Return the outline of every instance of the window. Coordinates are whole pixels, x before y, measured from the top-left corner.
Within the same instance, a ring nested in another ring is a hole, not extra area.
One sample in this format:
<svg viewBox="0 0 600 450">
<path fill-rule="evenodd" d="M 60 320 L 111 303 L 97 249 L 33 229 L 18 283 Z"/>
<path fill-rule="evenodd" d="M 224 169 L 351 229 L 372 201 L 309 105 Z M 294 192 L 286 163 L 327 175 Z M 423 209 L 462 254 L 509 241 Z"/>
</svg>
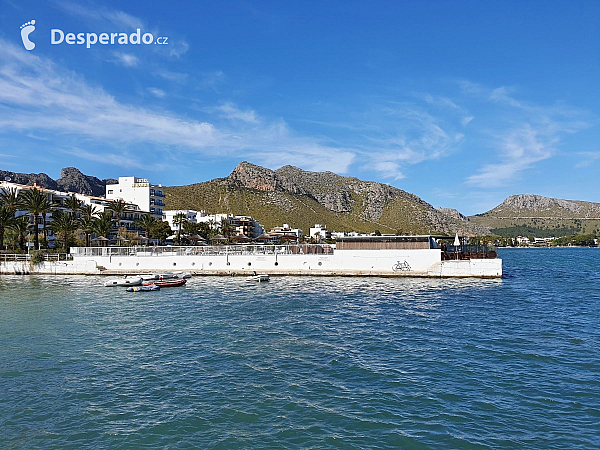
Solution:
<svg viewBox="0 0 600 450">
<path fill-rule="evenodd" d="M 113 190 L 108 190 L 108 194 L 113 194 Z"/>
</svg>

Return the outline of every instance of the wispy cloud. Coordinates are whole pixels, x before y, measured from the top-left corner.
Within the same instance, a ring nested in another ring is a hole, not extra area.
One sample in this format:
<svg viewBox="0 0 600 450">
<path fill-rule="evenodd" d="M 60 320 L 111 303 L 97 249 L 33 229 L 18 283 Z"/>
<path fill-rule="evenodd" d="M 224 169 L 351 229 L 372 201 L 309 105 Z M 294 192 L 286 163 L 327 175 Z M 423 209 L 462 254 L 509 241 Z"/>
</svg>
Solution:
<svg viewBox="0 0 600 450">
<path fill-rule="evenodd" d="M 192 153 L 203 155 L 246 157 L 271 167 L 283 164 L 297 164 L 311 170 L 332 170 L 344 174 L 356 155 L 355 149 L 326 145 L 321 139 L 297 134 L 282 120 L 259 120 L 253 110 L 242 110 L 230 102 L 217 106 L 212 116 L 201 120 L 186 118 L 167 112 L 159 112 L 120 102 L 101 88 L 89 85 L 80 75 L 61 68 L 48 59 L 31 54 L 8 42 L 0 40 L 3 50 L 0 57 L 0 130 L 23 132 L 40 131 L 70 136 L 71 140 L 109 146 L 106 153 L 110 154 L 110 148 L 135 148 L 143 145 L 158 155 L 165 151 L 165 158 L 171 154 Z M 91 157 L 76 151 L 75 156 Z M 217 125 L 222 120 L 224 115 L 227 122 Z"/>
<path fill-rule="evenodd" d="M 526 125 L 521 128 L 510 132 L 501 141 L 501 162 L 494 164 L 488 164 L 483 166 L 478 173 L 467 178 L 467 183 L 473 185 L 486 188 L 495 187 L 499 187 L 510 181 L 521 172 L 531 168 L 534 163 L 550 158 L 554 151 L 553 145 L 556 143 L 556 139 L 551 136 L 543 136 L 529 125 Z"/>
<path fill-rule="evenodd" d="M 515 98 L 516 90 L 511 87 L 503 86 L 496 88 L 489 88 L 476 83 L 462 80 L 458 83 L 463 93 L 491 105 L 501 105 L 502 111 L 495 111 L 495 125 L 488 130 L 487 141 L 496 143 L 497 158 L 498 162 L 485 164 L 477 172 L 466 179 L 467 184 L 484 188 L 500 187 L 514 180 L 524 172 L 534 167 L 538 163 L 548 159 L 557 154 L 562 136 L 580 131 L 591 126 L 590 115 L 586 112 L 560 103 L 548 106 L 538 105 Z"/>
<path fill-rule="evenodd" d="M 459 144 L 465 136 L 455 130 L 456 126 L 443 119 L 434 116 L 421 107 L 413 103 L 391 103 L 380 109 L 376 121 L 382 126 L 380 134 L 372 132 L 364 138 L 371 142 L 364 150 L 372 159 L 372 168 L 386 177 L 398 180 L 404 178 L 403 168 L 426 161 L 439 159 L 449 155 Z"/>
<path fill-rule="evenodd" d="M 158 88 L 152 87 L 147 90 L 153 95 L 158 98 L 162 98 L 161 99 L 166 97 L 166 92 Z"/>
<path fill-rule="evenodd" d="M 126 53 L 118 52 L 114 52 L 113 54 L 115 58 L 114 62 L 115 62 L 122 65 L 126 67 L 134 67 L 138 65 L 139 61 L 138 57 L 134 55 Z"/>
<path fill-rule="evenodd" d="M 72 16 L 94 23 L 104 22 L 109 24 L 123 32 L 132 31 L 138 29 L 152 31 L 155 37 L 162 36 L 168 37 L 168 45 L 155 45 L 147 46 L 154 52 L 159 53 L 171 58 L 179 58 L 189 50 L 189 44 L 184 38 L 172 32 L 165 32 L 149 25 L 142 19 L 119 9 L 113 9 L 98 5 L 91 1 L 83 4 L 80 4 L 68 1 L 54 1 L 53 4 L 59 9 Z"/>
<path fill-rule="evenodd" d="M 79 4 L 67 1 L 54 1 L 54 5 L 68 14 L 91 21 L 105 20 L 116 26 L 123 27 L 130 29 L 144 28 L 144 22 L 139 18 L 120 10 L 110 9 L 89 3 L 86 5 Z"/>
<path fill-rule="evenodd" d="M 225 118 L 229 120 L 240 121 L 250 124 L 258 124 L 259 122 L 256 112 L 250 109 L 242 110 L 234 104 L 230 102 L 228 102 L 214 108 L 207 108 L 207 110 L 218 113 L 220 117 Z"/>
<path fill-rule="evenodd" d="M 167 80 L 181 84 L 185 84 L 190 76 L 186 73 L 175 72 L 164 69 L 153 72 L 158 76 Z"/>
<path fill-rule="evenodd" d="M 600 150 L 595 152 L 578 152 L 577 154 L 581 160 L 574 166 L 577 168 L 582 168 L 591 165 L 600 159 Z"/>
</svg>

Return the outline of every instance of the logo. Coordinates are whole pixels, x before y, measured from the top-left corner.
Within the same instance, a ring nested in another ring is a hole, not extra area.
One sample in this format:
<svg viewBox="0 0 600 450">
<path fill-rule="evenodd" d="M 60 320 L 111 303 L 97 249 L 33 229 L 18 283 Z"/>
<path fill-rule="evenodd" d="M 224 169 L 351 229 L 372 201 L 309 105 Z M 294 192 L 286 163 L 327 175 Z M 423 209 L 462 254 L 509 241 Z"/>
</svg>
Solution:
<svg viewBox="0 0 600 450">
<path fill-rule="evenodd" d="M 21 36 L 25 49 L 29 51 L 35 49 L 35 44 L 29 39 L 29 35 L 35 30 L 35 20 L 31 20 L 31 21 L 21 25 Z"/>
</svg>

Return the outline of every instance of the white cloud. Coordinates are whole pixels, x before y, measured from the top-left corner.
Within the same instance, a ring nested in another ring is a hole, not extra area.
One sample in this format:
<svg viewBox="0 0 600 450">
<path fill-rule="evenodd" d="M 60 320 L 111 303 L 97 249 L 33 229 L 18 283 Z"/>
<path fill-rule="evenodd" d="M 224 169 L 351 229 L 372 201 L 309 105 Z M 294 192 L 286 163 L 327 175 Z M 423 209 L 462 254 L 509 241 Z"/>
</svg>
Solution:
<svg viewBox="0 0 600 450">
<path fill-rule="evenodd" d="M 517 99 L 514 95 L 516 89 L 505 86 L 488 88 L 476 83 L 461 80 L 459 84 L 462 92 L 490 105 L 499 105 L 504 108 L 500 111 L 494 111 L 495 127 L 487 132 L 488 142 L 498 142 L 497 150 L 499 162 L 483 165 L 476 174 L 467 177 L 466 182 L 471 185 L 486 188 L 499 187 L 518 178 L 520 174 L 532 168 L 537 163 L 550 158 L 557 153 L 557 148 L 563 135 L 577 132 L 591 126 L 588 113 L 559 103 L 549 106 L 541 106 Z"/>
<path fill-rule="evenodd" d="M 116 59 L 115 62 L 116 62 L 126 67 L 134 67 L 138 65 L 139 61 L 139 60 L 135 55 L 119 52 L 114 52 L 113 54 Z"/>
<path fill-rule="evenodd" d="M 474 116 L 466 116 L 461 119 L 461 122 L 463 126 L 467 126 L 474 118 Z"/>
<path fill-rule="evenodd" d="M 581 168 L 586 167 L 594 163 L 596 162 L 594 161 L 600 160 L 600 152 L 598 151 L 596 152 L 578 152 L 577 154 L 581 159 L 581 161 L 576 164 L 575 167 L 577 168 Z"/>
<path fill-rule="evenodd" d="M 53 2 L 59 8 L 71 15 L 83 18 L 92 21 L 105 20 L 114 25 L 125 27 L 131 29 L 144 28 L 144 24 L 142 20 L 132 15 L 120 10 L 109 9 L 104 7 L 97 7 L 90 4 L 85 6 L 64 0 Z"/>
<path fill-rule="evenodd" d="M 122 161 L 113 156 L 123 152 L 111 152 L 111 147 L 120 149 L 146 145 L 144 157 L 151 150 L 167 158 L 173 154 L 190 153 L 246 158 L 262 162 L 269 166 L 296 164 L 310 169 L 327 170 L 344 173 L 352 162 L 356 151 L 349 148 L 332 146 L 322 143 L 320 139 L 298 135 L 282 120 L 269 121 L 259 120 L 252 110 L 241 110 L 231 103 L 218 106 L 213 122 L 219 120 L 222 114 L 234 118 L 221 127 L 208 121 L 184 118 L 168 112 L 158 112 L 141 107 L 122 103 L 98 87 L 91 86 L 79 75 L 55 65 L 48 59 L 26 52 L 13 44 L 0 40 L 0 46 L 3 50 L 0 54 L 0 128 L 3 132 L 14 131 L 27 133 L 39 131 L 67 136 L 72 140 L 106 146 L 106 154 L 113 154 L 111 158 L 102 158 L 102 162 L 118 164 Z M 76 156 L 90 158 L 90 153 L 74 152 Z"/>
<path fill-rule="evenodd" d="M 550 158 L 554 151 L 553 145 L 556 144 L 556 140 L 551 136 L 541 136 L 539 132 L 527 124 L 521 128 L 510 132 L 501 142 L 501 156 L 502 162 L 494 164 L 488 164 L 483 166 L 478 173 L 467 178 L 467 183 L 473 185 L 486 188 L 503 186 L 506 183 L 514 179 L 519 173 L 531 168 L 534 163 Z"/>
<path fill-rule="evenodd" d="M 218 107 L 211 109 L 220 113 L 221 117 L 231 120 L 241 121 L 250 124 L 256 124 L 260 122 L 254 110 L 241 110 L 235 105 L 233 103 L 227 102 Z"/>
<path fill-rule="evenodd" d="M 161 99 L 166 97 L 166 92 L 158 88 L 152 87 L 151 87 L 147 89 L 151 94 L 158 98 L 162 98 Z"/>
<path fill-rule="evenodd" d="M 372 144 L 366 150 L 372 161 L 372 168 L 387 178 L 400 179 L 404 178 L 403 167 L 420 163 L 425 161 L 439 159 L 449 155 L 463 139 L 463 134 L 455 132 L 453 125 L 433 116 L 423 109 L 411 103 L 394 103 L 382 109 L 382 115 L 376 119 L 379 124 L 383 125 L 385 130 L 391 129 L 397 132 L 391 136 L 388 131 L 384 131 L 381 138 L 368 138 Z"/>
</svg>

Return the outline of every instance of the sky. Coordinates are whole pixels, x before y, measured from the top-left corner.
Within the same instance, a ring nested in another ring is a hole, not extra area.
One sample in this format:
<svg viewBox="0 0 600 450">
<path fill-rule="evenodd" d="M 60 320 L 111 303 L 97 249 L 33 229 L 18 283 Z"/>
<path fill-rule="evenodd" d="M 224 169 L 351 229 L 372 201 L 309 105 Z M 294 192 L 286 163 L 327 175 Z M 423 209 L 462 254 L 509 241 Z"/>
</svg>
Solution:
<svg viewBox="0 0 600 450">
<path fill-rule="evenodd" d="M 164 185 L 190 184 L 228 175 L 242 159 L 274 170 L 288 164 L 312 171 L 325 171 L 386 183 L 415 194 L 434 206 L 451 207 L 469 215 L 488 211 L 509 195 L 527 193 L 559 198 L 600 202 L 600 1 L 374 1 L 211 1 L 193 2 L 135 1 L 121 2 L 0 0 L 0 170 L 46 174 L 58 179 L 62 167 L 72 166 L 102 179 L 136 175 Z M 148 42 L 135 44 L 137 29 Z M 92 42 L 107 33 L 106 43 Z M 68 32 L 76 35 L 68 44 Z M 128 43 L 117 42 L 124 35 Z"/>
</svg>

